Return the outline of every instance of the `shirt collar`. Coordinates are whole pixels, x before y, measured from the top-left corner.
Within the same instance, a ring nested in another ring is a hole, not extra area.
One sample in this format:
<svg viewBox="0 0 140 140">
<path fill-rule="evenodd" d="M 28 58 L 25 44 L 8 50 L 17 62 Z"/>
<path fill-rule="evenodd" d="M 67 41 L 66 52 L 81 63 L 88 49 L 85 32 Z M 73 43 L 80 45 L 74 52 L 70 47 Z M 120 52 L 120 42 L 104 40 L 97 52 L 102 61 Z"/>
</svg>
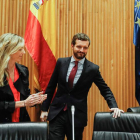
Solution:
<svg viewBox="0 0 140 140">
<path fill-rule="evenodd" d="M 79 61 L 77 61 L 83 65 L 85 60 L 85 57 Z M 71 63 L 72 62 L 76 61 L 72 55 L 71 59 Z"/>
</svg>

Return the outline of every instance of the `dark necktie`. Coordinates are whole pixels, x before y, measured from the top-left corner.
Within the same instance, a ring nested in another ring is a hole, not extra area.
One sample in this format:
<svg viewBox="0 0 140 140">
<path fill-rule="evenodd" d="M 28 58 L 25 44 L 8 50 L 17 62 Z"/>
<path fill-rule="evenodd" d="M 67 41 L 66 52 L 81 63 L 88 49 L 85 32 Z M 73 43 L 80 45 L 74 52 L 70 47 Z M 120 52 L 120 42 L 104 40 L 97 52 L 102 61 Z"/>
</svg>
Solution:
<svg viewBox="0 0 140 140">
<path fill-rule="evenodd" d="M 78 61 L 75 61 L 75 66 L 73 67 L 69 76 L 68 83 L 70 88 L 74 87 L 73 86 L 74 77 L 75 77 L 77 71 L 78 65 Z M 67 109 L 67 104 L 66 104 L 63 110 L 66 111 Z"/>
<path fill-rule="evenodd" d="M 78 65 L 78 61 L 75 61 L 75 66 L 73 67 L 69 76 L 68 83 L 70 88 L 74 87 L 73 86 L 74 77 L 75 77 L 77 71 Z"/>
</svg>

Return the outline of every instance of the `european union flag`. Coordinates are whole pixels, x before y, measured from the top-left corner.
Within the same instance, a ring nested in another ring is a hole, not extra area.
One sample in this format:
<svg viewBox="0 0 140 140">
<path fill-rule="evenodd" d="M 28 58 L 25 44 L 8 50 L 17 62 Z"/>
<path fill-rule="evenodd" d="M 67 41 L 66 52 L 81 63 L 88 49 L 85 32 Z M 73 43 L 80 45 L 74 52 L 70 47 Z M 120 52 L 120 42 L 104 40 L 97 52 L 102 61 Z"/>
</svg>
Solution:
<svg viewBox="0 0 140 140">
<path fill-rule="evenodd" d="M 136 98 L 139 104 L 140 104 L 140 0 L 135 0 L 134 15 L 134 33 L 133 42 L 136 47 L 135 48 L 135 75 L 136 79 L 135 77 L 136 81 Z"/>
</svg>

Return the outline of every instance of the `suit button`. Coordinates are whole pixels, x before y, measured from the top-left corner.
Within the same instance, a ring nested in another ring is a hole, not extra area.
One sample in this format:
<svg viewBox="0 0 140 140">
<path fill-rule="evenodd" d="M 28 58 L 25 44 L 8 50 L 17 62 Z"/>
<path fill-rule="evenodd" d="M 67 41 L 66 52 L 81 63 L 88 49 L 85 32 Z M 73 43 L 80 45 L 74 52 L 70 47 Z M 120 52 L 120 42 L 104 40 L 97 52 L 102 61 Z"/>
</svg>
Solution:
<svg viewBox="0 0 140 140">
<path fill-rule="evenodd" d="M 10 120 L 6 117 L 5 120 L 8 121 Z"/>
</svg>

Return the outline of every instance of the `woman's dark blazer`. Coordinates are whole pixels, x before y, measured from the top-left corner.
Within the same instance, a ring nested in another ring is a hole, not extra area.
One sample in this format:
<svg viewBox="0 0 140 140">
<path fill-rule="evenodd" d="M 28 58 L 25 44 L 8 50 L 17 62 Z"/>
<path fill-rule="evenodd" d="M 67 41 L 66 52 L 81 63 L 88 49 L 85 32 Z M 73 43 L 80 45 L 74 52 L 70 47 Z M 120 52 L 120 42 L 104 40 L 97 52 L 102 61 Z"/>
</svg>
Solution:
<svg viewBox="0 0 140 140">
<path fill-rule="evenodd" d="M 13 94 L 8 84 L 8 80 L 7 82 L 6 77 L 5 75 L 4 86 L 2 87 L 0 87 L 0 123 L 12 122 L 12 113 L 13 113 L 15 109 L 15 105 L 14 98 Z M 24 66 L 17 63 L 16 62 L 16 67 L 19 73 L 19 78 L 14 84 L 15 88 L 20 92 L 20 100 L 25 100 L 30 94 L 28 75 L 29 76 L 28 68 Z M 20 107 L 20 122 L 23 122 L 30 121 L 29 115 L 28 114 L 26 110 L 26 107 L 22 107 L 21 109 Z"/>
</svg>

